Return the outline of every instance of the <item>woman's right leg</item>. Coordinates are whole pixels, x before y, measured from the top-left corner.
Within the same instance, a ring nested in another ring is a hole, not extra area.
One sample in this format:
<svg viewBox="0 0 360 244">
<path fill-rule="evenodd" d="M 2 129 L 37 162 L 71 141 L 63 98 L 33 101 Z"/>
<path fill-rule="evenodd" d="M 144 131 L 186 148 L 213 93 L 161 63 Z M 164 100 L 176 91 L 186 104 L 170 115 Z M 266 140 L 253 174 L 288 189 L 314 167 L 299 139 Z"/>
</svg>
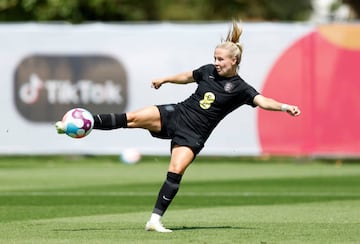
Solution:
<svg viewBox="0 0 360 244">
<path fill-rule="evenodd" d="M 94 119 L 94 129 L 98 129 L 107 130 L 122 128 L 141 128 L 156 132 L 159 132 L 161 129 L 161 121 L 159 109 L 155 106 L 150 106 L 135 111 L 119 114 L 112 113 L 108 114 L 101 114 L 93 115 Z"/>
</svg>

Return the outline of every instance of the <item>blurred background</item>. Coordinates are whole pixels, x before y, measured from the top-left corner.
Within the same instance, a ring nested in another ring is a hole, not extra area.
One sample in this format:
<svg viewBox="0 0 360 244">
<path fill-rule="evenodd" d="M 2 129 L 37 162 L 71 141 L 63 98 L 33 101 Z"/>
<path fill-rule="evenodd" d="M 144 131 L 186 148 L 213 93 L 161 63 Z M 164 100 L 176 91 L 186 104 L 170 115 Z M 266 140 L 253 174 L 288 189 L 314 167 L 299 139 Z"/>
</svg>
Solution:
<svg viewBox="0 0 360 244">
<path fill-rule="evenodd" d="M 156 91 L 149 89 L 151 79 L 197 68 L 212 61 L 213 49 L 226 34 L 233 18 L 241 19 L 244 31 L 241 40 L 244 45 L 244 56 L 240 69 L 240 75 L 260 92 L 281 101 L 299 105 L 303 113 L 301 118 L 294 119 L 284 114 L 266 112 L 245 107 L 236 111 L 223 121 L 210 138 L 203 152 L 204 155 L 276 155 L 344 157 L 358 157 L 360 153 L 360 132 L 358 125 L 360 119 L 358 91 L 360 86 L 358 67 L 360 60 L 360 2 L 356 0 L 304 0 L 300 1 L 278 0 L 176 0 L 0 0 L 0 60 L 2 88 L 0 92 L 1 106 L 3 112 L 0 129 L 0 154 L 117 154 L 125 150 L 135 150 L 143 155 L 169 154 L 169 142 L 152 138 L 145 130 L 124 130 L 109 132 L 93 131 L 91 135 L 81 140 L 57 135 L 53 125 L 68 110 L 75 107 L 83 107 L 94 113 L 123 112 L 154 104 L 162 104 L 181 101 L 192 93 L 194 86 L 178 87 L 170 85 Z"/>
<path fill-rule="evenodd" d="M 175 1 L 163 0 L 149 0 L 147 1 L 137 0 L 26 0 L 2 0 L 0 3 L 0 20 L 4 22 L 23 21 L 62 21 L 79 24 L 84 22 L 93 21 L 115 22 L 124 21 L 213 21 L 228 20 L 232 17 L 238 17 L 245 21 L 324 21 L 341 20 L 348 21 L 357 19 L 360 12 L 360 5 L 359 1 L 353 0 L 307 0 L 297 1 L 275 0 L 271 1 L 259 0 L 254 1 L 248 0 L 230 0 L 225 2 L 218 0 L 179 0 Z"/>
</svg>

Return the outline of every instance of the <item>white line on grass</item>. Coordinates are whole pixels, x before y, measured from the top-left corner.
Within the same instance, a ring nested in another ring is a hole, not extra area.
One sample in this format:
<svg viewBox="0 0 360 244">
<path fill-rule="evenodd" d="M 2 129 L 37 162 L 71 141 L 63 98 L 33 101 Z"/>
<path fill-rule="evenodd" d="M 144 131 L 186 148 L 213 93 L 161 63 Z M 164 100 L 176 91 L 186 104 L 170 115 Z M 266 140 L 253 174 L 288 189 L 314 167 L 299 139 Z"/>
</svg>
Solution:
<svg viewBox="0 0 360 244">
<path fill-rule="evenodd" d="M 224 197 L 243 196 L 245 197 L 250 196 L 297 196 L 330 197 L 334 196 L 341 197 L 359 197 L 360 193 L 342 192 L 183 192 L 178 195 L 187 196 L 196 196 L 215 197 L 220 196 Z M 155 192 L 52 192 L 30 191 L 22 192 L 16 191 L 18 192 L 0 192 L 0 196 L 155 196 L 159 193 Z"/>
</svg>

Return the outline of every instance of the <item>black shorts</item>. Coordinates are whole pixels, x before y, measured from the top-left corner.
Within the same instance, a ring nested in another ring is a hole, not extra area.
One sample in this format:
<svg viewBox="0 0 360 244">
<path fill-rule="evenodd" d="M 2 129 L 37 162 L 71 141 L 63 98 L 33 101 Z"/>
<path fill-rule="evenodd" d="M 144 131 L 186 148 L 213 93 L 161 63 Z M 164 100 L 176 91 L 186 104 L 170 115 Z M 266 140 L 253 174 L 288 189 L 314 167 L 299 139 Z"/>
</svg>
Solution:
<svg viewBox="0 0 360 244">
<path fill-rule="evenodd" d="M 149 131 L 153 137 L 164 139 L 171 139 L 171 150 L 175 145 L 182 146 L 186 146 L 190 148 L 194 153 L 196 155 L 201 151 L 204 146 L 205 141 L 200 135 L 195 132 L 184 123 L 183 119 L 177 111 L 177 104 L 169 104 L 165 105 L 156 105 L 159 110 L 161 119 L 161 131 L 157 132 Z"/>
</svg>

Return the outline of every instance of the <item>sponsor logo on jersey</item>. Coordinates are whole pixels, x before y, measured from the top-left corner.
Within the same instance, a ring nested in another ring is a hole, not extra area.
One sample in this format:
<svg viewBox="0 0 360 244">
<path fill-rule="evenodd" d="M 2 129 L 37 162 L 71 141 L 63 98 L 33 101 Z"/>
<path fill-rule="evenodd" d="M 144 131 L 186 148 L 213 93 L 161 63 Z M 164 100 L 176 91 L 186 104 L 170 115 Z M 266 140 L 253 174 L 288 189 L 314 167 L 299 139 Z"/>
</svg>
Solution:
<svg viewBox="0 0 360 244">
<path fill-rule="evenodd" d="M 201 108 L 205 110 L 209 109 L 214 101 L 215 101 L 215 94 L 211 92 L 206 92 L 204 95 L 203 99 L 199 102 Z"/>
</svg>

